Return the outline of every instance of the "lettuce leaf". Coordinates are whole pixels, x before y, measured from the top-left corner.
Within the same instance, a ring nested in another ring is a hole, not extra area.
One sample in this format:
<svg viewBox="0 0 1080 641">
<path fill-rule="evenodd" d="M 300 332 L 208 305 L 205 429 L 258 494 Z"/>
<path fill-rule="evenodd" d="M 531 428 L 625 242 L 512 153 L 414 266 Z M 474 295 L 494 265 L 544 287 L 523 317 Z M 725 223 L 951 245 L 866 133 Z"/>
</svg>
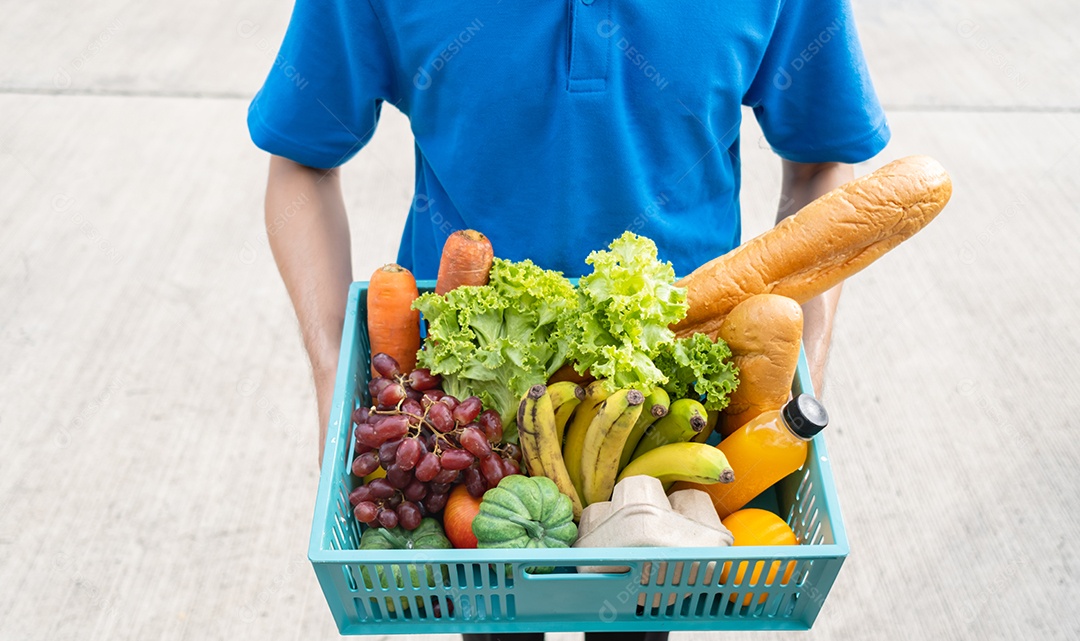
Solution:
<svg viewBox="0 0 1080 641">
<path fill-rule="evenodd" d="M 730 395 L 738 385 L 738 369 L 734 364 L 731 351 L 725 341 L 718 339 L 714 342 L 705 334 L 697 333 L 688 337 L 677 339 L 672 343 L 665 344 L 655 359 L 656 366 L 667 375 L 668 380 L 664 387 L 672 398 L 700 397 L 707 410 L 723 410 L 728 404 Z"/>
<path fill-rule="evenodd" d="M 418 352 L 418 365 L 443 376 L 443 390 L 460 399 L 474 394 L 481 399 L 485 407 L 497 410 L 507 427 L 514 422 L 519 401 L 532 385 L 543 383 L 567 361 L 568 341 L 558 327 L 577 310 L 577 297 L 572 285 L 561 273 L 542 269 L 530 261 L 514 262 L 495 258 L 488 285 L 459 287 L 442 296 L 432 293 L 421 295 L 414 304 L 429 324 L 425 348 Z"/>
<path fill-rule="evenodd" d="M 587 370 L 598 379 L 607 379 L 617 388 L 634 387 L 648 394 L 656 385 L 667 383 L 667 377 L 652 361 L 663 345 L 671 343 L 676 338 L 668 326 L 686 316 L 686 289 L 674 286 L 675 276 L 671 263 L 658 261 L 656 245 L 651 240 L 628 231 L 612 242 L 607 251 L 593 251 L 585 261 L 593 267 L 593 272 L 579 281 L 577 313 L 564 318 L 562 332 L 569 340 L 568 360 L 574 361 L 576 370 L 583 375 Z"/>
</svg>

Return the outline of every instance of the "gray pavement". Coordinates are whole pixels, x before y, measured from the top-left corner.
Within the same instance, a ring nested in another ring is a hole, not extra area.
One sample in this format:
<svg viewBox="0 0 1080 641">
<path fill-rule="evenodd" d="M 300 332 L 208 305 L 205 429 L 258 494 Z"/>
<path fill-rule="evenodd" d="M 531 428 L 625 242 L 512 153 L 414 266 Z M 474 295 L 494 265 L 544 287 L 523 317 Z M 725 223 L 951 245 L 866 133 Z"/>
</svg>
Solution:
<svg viewBox="0 0 1080 641">
<path fill-rule="evenodd" d="M 0 429 L 0 639 L 331 639 L 336 631 L 305 555 L 317 475 L 313 398 L 294 320 L 266 244 L 260 211 L 267 159 L 246 139 L 245 101 L 262 82 L 288 19 L 290 3 L 134 3 L 106 1 L 8 3 L 0 27 L 0 174 L 0 256 Z M 1080 85 L 1073 80 L 1080 12 L 1074 2 L 869 3 L 855 5 L 869 62 L 895 131 L 893 143 L 859 173 L 913 152 L 934 155 L 954 174 L 954 202 L 927 230 L 845 285 L 825 396 L 833 418 L 828 440 L 852 550 L 812 632 L 802 634 L 674 634 L 674 639 L 1080 639 L 1078 557 L 1071 541 L 1078 524 L 1078 396 L 1080 225 Z M 344 171 L 356 271 L 361 276 L 393 258 L 412 190 L 412 147 L 405 118 L 388 109 L 373 141 Z M 750 119 L 743 128 L 745 225 L 749 237 L 770 225 L 780 170 Z"/>
</svg>

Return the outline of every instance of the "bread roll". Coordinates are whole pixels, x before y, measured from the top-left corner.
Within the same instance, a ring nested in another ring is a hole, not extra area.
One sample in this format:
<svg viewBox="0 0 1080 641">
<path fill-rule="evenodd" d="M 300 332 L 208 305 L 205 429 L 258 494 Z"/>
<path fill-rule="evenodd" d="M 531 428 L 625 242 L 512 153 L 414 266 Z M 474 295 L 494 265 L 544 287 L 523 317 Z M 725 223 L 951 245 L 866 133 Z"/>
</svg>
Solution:
<svg viewBox="0 0 1080 641">
<path fill-rule="evenodd" d="M 928 224 L 948 202 L 952 189 L 950 178 L 939 162 L 925 156 L 911 156 L 890 163 L 872 173 L 852 181 L 822 196 L 769 230 L 726 254 L 707 263 L 676 283 L 688 289 L 689 314 L 673 328 L 679 337 L 701 332 L 715 338 L 724 319 L 735 306 L 754 294 L 771 293 L 789 297 L 801 304 L 824 292 L 862 269 Z"/>
<path fill-rule="evenodd" d="M 799 357 L 804 317 L 800 305 L 790 298 L 773 294 L 754 295 L 733 308 L 720 326 L 719 335 L 730 347 L 734 362 L 739 369 L 739 385 L 729 398 L 729 404 L 723 411 L 719 425 L 720 432 L 725 437 L 760 414 L 781 408 L 788 399 Z"/>
</svg>

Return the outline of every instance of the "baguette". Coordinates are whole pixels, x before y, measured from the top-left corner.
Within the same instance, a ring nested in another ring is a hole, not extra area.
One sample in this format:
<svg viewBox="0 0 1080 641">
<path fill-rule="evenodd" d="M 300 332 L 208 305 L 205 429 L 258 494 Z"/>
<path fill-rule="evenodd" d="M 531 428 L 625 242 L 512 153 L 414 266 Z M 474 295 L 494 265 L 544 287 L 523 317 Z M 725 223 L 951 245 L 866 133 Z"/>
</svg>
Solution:
<svg viewBox="0 0 1080 641">
<path fill-rule="evenodd" d="M 925 156 L 911 156 L 890 163 L 872 173 L 852 181 L 822 196 L 771 229 L 726 254 L 707 263 L 675 284 L 687 288 L 688 314 L 672 329 L 681 337 L 700 332 L 715 338 L 725 318 L 735 306 L 755 294 L 770 293 L 786 296 L 801 304 L 824 292 L 862 269 L 928 224 L 948 202 L 952 189 L 950 178 L 939 162 Z"/>
<path fill-rule="evenodd" d="M 763 294 L 750 297 L 735 307 L 720 326 L 719 335 L 730 347 L 735 365 L 739 368 L 739 385 L 729 398 L 729 404 L 723 411 L 719 425 L 722 436 L 726 437 L 743 425 L 764 412 L 781 409 L 788 399 L 798 362 L 803 325 L 802 309 L 798 303 L 789 298 L 773 294 Z"/>
</svg>

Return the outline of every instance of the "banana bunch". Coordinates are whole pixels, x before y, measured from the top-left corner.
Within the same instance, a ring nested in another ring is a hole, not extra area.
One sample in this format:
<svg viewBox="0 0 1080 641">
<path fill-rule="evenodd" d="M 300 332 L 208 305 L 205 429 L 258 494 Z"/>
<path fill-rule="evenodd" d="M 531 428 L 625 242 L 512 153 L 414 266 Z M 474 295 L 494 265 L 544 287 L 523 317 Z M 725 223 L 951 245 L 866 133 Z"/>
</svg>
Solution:
<svg viewBox="0 0 1080 641">
<path fill-rule="evenodd" d="M 583 388 L 569 381 L 533 386 L 520 402 L 517 421 L 524 464 L 529 474 L 548 476 L 571 500 L 576 521 L 584 506 L 610 499 L 615 483 L 623 477 L 642 474 L 658 478 L 666 485 L 681 480 L 703 483 L 732 482 L 733 473 L 723 453 L 715 447 L 691 440 L 710 430 L 710 417 L 698 401 L 689 398 L 672 401 L 664 390 L 658 388 L 647 396 L 637 389 L 610 389 L 606 381 L 599 380 Z"/>
<path fill-rule="evenodd" d="M 611 496 L 618 473 L 618 464 L 626 439 L 642 413 L 645 397 L 641 392 L 635 389 L 622 389 L 613 393 L 599 406 L 585 433 L 582 445 L 581 466 L 581 497 L 585 505 L 608 500 Z"/>
<path fill-rule="evenodd" d="M 583 506 L 578 493 L 568 474 L 562 451 L 562 437 L 566 424 L 574 410 L 585 398 L 585 391 L 573 382 L 566 381 L 547 385 L 535 385 L 526 393 L 519 406 L 517 419 L 519 439 L 523 461 L 530 476 L 546 476 L 556 483 L 559 490 L 571 499 L 575 520 L 579 519 Z"/>
<path fill-rule="evenodd" d="M 605 381 L 596 381 L 585 388 L 584 398 L 574 411 L 566 428 L 563 456 L 568 474 L 583 505 L 609 500 L 620 471 L 631 466 L 634 459 L 670 444 L 681 444 L 703 431 L 707 425 L 707 413 L 697 400 L 685 399 L 671 402 L 667 392 L 658 388 L 646 396 L 636 389 L 611 390 Z M 677 448 L 646 459 L 632 468 L 633 474 L 644 474 L 664 479 L 695 478 L 704 483 L 717 482 L 727 467 L 724 460 L 722 468 L 716 454 L 724 455 L 711 446 L 695 443 L 695 448 Z M 700 457 L 702 461 L 681 459 Z"/>
</svg>

